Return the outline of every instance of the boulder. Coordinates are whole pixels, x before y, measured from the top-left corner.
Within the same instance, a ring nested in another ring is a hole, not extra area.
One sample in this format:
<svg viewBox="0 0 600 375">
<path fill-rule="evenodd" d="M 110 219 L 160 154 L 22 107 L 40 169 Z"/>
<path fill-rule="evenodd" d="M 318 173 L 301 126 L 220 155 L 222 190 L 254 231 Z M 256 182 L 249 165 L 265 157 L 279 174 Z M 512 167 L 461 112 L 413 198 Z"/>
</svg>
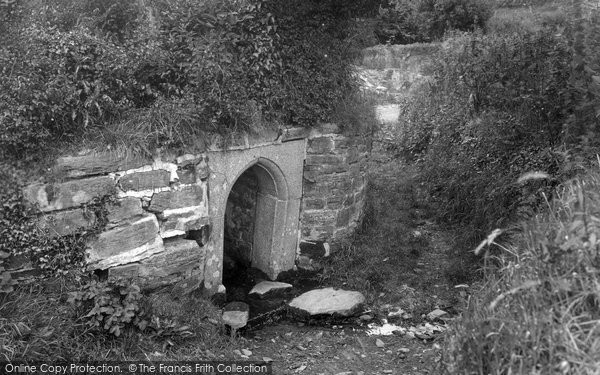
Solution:
<svg viewBox="0 0 600 375">
<path fill-rule="evenodd" d="M 352 315 L 359 311 L 366 298 L 359 292 L 342 290 L 331 288 L 323 288 L 309 291 L 292 300 L 288 305 L 292 308 L 301 311 L 310 315 L 333 314 L 339 315 L 347 317 Z"/>
</svg>

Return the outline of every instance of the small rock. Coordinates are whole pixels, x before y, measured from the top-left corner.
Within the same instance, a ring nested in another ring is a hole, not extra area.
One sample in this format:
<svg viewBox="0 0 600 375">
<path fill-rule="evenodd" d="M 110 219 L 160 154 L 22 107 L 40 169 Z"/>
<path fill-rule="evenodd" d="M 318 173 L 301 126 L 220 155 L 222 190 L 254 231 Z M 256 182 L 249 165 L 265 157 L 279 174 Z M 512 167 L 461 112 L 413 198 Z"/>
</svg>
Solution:
<svg viewBox="0 0 600 375">
<path fill-rule="evenodd" d="M 377 339 L 376 342 L 376 346 L 380 348 L 381 348 L 385 347 L 385 343 L 380 339 Z"/>
<path fill-rule="evenodd" d="M 407 333 L 406 331 L 406 337 L 413 339 L 415 338 L 415 334 L 412 332 L 408 331 Z"/>
<path fill-rule="evenodd" d="M 427 318 L 430 320 L 433 320 L 441 317 L 442 316 L 447 314 L 448 313 L 440 309 L 436 309 L 427 314 Z"/>
<path fill-rule="evenodd" d="M 242 352 L 240 350 L 236 349 L 232 351 L 234 352 L 233 353 L 239 356 L 242 356 Z"/>
<path fill-rule="evenodd" d="M 365 321 L 369 321 L 373 319 L 372 315 L 364 314 L 359 317 L 361 319 L 359 320 Z"/>
<path fill-rule="evenodd" d="M 244 355 L 249 356 L 253 355 L 252 354 L 252 351 L 251 351 L 247 349 L 242 349 L 241 351 Z"/>
<path fill-rule="evenodd" d="M 388 374 L 392 374 L 393 372 L 393 370 L 383 370 L 384 373 Z"/>
<path fill-rule="evenodd" d="M 223 322 L 227 325 L 234 329 L 238 329 L 246 326 L 249 316 L 249 307 L 246 303 L 240 302 L 231 302 L 225 306 L 224 311 L 222 317 Z"/>
<path fill-rule="evenodd" d="M 273 359 L 269 357 L 262 357 L 262 358 L 264 362 L 269 363 L 273 362 Z"/>
<path fill-rule="evenodd" d="M 401 315 L 405 314 L 405 312 L 402 308 L 397 308 L 397 309 L 388 313 L 388 317 L 392 318 L 393 317 L 403 316 Z"/>
<path fill-rule="evenodd" d="M 253 294 L 257 295 L 262 298 L 268 294 L 270 295 L 282 293 L 292 288 L 292 285 L 287 283 L 279 282 L 266 281 L 262 281 L 255 285 L 249 293 L 249 294 Z"/>
<path fill-rule="evenodd" d="M 401 347 L 403 348 L 399 348 L 398 351 L 402 353 L 406 353 L 410 352 L 410 349 L 409 348 Z"/>
</svg>

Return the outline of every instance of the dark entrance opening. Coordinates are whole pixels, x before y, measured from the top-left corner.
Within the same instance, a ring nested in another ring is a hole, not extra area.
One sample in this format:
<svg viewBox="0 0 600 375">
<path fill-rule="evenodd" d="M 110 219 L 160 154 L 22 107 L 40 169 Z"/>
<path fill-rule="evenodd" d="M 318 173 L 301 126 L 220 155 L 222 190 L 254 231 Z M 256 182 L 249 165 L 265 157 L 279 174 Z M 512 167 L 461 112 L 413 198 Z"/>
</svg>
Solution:
<svg viewBox="0 0 600 375">
<path fill-rule="evenodd" d="M 248 292 L 257 282 L 268 279 L 266 275 L 257 269 L 252 267 L 256 216 L 257 212 L 257 200 L 259 192 L 259 181 L 255 171 L 255 167 L 251 167 L 239 176 L 231 190 L 227 202 L 225 213 L 223 256 L 223 285 L 227 288 L 227 300 L 245 300 Z"/>
</svg>

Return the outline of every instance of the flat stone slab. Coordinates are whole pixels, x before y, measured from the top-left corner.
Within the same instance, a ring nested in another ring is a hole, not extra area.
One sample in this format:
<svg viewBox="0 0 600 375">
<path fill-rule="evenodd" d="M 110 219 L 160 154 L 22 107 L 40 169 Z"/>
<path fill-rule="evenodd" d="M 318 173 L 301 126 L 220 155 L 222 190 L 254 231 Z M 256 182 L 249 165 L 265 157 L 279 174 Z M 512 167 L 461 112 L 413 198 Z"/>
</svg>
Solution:
<svg viewBox="0 0 600 375">
<path fill-rule="evenodd" d="M 225 324 L 229 326 L 233 329 L 238 329 L 243 327 L 247 324 L 249 317 L 249 307 L 246 303 L 240 302 L 231 302 L 225 306 L 223 314 L 222 319 Z"/>
<path fill-rule="evenodd" d="M 318 289 L 307 292 L 292 300 L 288 305 L 292 308 L 297 309 L 312 315 L 328 314 L 332 315 L 335 314 L 343 316 L 351 316 L 357 312 L 365 301 L 365 297 L 360 292 L 354 291 L 349 291 L 331 288 L 326 288 L 322 289 Z"/>
<path fill-rule="evenodd" d="M 266 281 L 262 281 L 253 287 L 249 294 L 256 294 L 261 297 L 262 297 L 268 294 L 272 294 L 281 293 L 286 291 L 292 288 L 292 285 L 287 283 L 279 282 Z"/>
</svg>

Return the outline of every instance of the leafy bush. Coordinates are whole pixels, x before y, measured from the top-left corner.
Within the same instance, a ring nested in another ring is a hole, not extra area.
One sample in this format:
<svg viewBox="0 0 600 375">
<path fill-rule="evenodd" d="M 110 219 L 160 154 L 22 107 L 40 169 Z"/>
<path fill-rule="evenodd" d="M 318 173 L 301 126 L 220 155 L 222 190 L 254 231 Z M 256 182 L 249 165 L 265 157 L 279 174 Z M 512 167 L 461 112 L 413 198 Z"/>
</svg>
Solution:
<svg viewBox="0 0 600 375">
<path fill-rule="evenodd" d="M 82 311 L 81 318 L 90 329 L 108 333 L 118 337 L 126 327 L 135 327 L 143 330 L 147 327 L 146 312 L 142 309 L 141 302 L 143 296 L 138 286 L 128 281 L 122 280 L 117 280 L 109 282 L 101 282 L 93 280 L 83 286 L 81 290 L 72 293 L 69 301 L 75 304 Z"/>
<path fill-rule="evenodd" d="M 380 8 L 380 21 L 376 33 L 381 43 L 404 44 L 437 40 L 450 30 L 471 31 L 478 29 L 483 29 L 492 12 L 487 3 L 475 0 L 392 0 L 389 7 Z"/>
<path fill-rule="evenodd" d="M 467 307 L 459 319 L 453 323 L 447 335 L 448 343 L 445 347 L 445 363 L 450 374 L 480 373 L 490 374 L 524 373 L 596 374 L 600 360 L 598 323 L 600 307 L 600 259 L 597 248 L 600 228 L 596 219 L 600 213 L 600 175 L 595 171 L 582 178 L 571 181 L 560 187 L 555 195 L 555 201 L 549 202 L 548 211 L 527 222 L 521 235 L 510 245 L 504 245 L 501 255 L 491 252 L 487 255 L 490 264 L 497 264 L 497 268 L 488 269 L 483 284 L 469 300 Z"/>
<path fill-rule="evenodd" d="M 68 1 L 49 0 L 42 6 L 32 1 L 22 0 L 15 3 L 5 15 L 12 20 L 7 33 L 1 36 L 0 59 L 0 146 L 4 154 L 24 158 L 58 141 L 68 143 L 83 138 L 103 143 L 108 139 L 120 139 L 127 145 L 129 140 L 147 143 L 132 145 L 142 150 L 159 146 L 182 147 L 203 132 L 234 132 L 260 128 L 267 122 L 312 126 L 322 121 L 331 121 L 336 105 L 355 93 L 357 86 L 350 67 L 354 55 L 349 34 L 351 12 L 337 1 L 317 2 L 240 1 L 236 0 L 199 2 L 190 0 Z M 130 128 L 142 130 L 147 119 L 143 114 L 151 111 L 163 113 L 163 121 L 154 124 L 161 136 L 145 138 Z M 186 122 L 178 128 L 179 116 L 167 117 L 173 107 L 185 114 Z M 354 10 L 371 6 L 369 1 L 357 1 Z"/>
<path fill-rule="evenodd" d="M 570 58 L 565 42 L 548 33 L 512 36 L 461 36 L 449 41 L 434 64 L 433 73 L 437 80 L 416 98 L 405 114 L 406 124 L 401 137 L 401 146 L 422 157 L 425 166 L 423 175 L 433 196 L 441 202 L 440 217 L 456 223 L 475 224 L 481 235 L 527 211 L 531 213 L 536 204 L 528 199 L 532 192 L 547 188 L 547 182 L 521 186 L 514 183 L 522 173 L 534 170 L 542 170 L 556 177 L 561 173 L 562 156 L 556 151 L 561 139 L 562 124 L 568 116 L 570 95 L 567 85 Z"/>
</svg>

